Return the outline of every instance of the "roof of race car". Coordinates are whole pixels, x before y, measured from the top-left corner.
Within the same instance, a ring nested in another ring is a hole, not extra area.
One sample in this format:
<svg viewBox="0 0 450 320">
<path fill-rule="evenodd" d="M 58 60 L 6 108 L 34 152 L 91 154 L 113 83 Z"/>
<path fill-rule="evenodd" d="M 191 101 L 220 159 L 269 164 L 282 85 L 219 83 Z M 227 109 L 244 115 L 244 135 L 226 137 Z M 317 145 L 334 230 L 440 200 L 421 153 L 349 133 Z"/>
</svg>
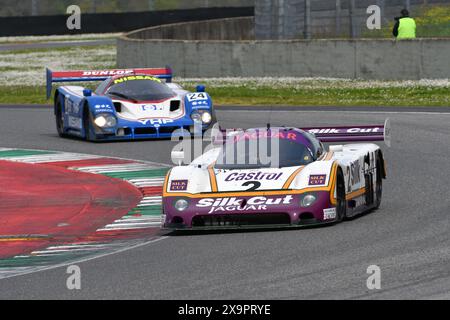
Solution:
<svg viewBox="0 0 450 320">
<path fill-rule="evenodd" d="M 144 80 L 154 83 L 155 87 L 151 90 L 155 90 L 157 92 L 163 91 L 162 96 L 145 97 L 141 94 L 137 96 L 134 94 L 128 98 L 122 97 L 128 100 L 133 100 L 141 102 L 147 101 L 156 102 L 164 101 L 177 94 L 163 81 L 154 76 L 141 74 L 127 74 L 125 75 L 116 75 L 109 78 L 99 85 L 96 91 L 97 94 L 103 95 L 107 95 L 109 91 L 112 87 L 118 86 L 122 86 L 122 88 L 132 88 L 136 86 L 133 83 Z M 143 89 L 138 86 L 137 91 L 141 93 Z M 129 93 L 125 94 L 129 96 Z"/>
</svg>

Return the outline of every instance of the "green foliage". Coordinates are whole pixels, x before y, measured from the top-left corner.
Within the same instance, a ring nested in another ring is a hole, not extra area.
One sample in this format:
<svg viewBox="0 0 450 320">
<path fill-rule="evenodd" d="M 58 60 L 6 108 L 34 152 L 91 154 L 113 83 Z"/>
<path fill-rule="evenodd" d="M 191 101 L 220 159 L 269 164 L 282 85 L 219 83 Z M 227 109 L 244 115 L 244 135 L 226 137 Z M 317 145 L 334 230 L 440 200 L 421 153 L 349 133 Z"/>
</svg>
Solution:
<svg viewBox="0 0 450 320">
<path fill-rule="evenodd" d="M 167 10 L 178 9 L 180 5 L 180 1 L 178 0 L 155 0 L 155 4 L 154 5 L 156 10 Z"/>
<path fill-rule="evenodd" d="M 439 106 L 446 107 L 450 106 L 450 97 L 448 88 L 442 87 L 425 87 L 413 86 L 405 88 L 387 88 L 383 87 L 377 88 L 309 88 L 305 89 L 291 88 L 281 88 L 261 87 L 257 88 L 247 87 L 222 87 L 218 88 L 210 87 L 208 90 L 217 105 L 275 105 L 342 106 Z M 51 102 L 45 100 L 45 87 L 26 87 L 16 86 L 14 87 L 0 87 L 0 104 L 47 104 Z M 192 86 L 189 90 L 195 90 Z"/>
<path fill-rule="evenodd" d="M 415 19 L 417 26 L 417 37 L 423 38 L 426 37 L 450 37 L 450 5 L 429 5 L 427 6 L 423 6 L 415 13 L 411 16 Z M 392 31 L 396 22 L 392 21 L 383 26 L 381 30 L 367 30 L 363 33 L 363 37 L 368 38 L 393 38 Z"/>
<path fill-rule="evenodd" d="M 435 6 L 424 8 L 421 13 L 416 19 L 416 21 L 418 28 L 417 35 L 420 37 L 450 37 L 450 4 L 445 6 Z"/>
<path fill-rule="evenodd" d="M 269 87 L 265 88 L 212 88 L 207 89 L 217 104 L 240 105 L 285 105 L 356 106 L 450 106 L 450 96 L 448 92 L 448 88 L 434 88 L 420 87 L 398 88 L 310 88 L 306 89 L 284 88 L 273 89 Z"/>
</svg>

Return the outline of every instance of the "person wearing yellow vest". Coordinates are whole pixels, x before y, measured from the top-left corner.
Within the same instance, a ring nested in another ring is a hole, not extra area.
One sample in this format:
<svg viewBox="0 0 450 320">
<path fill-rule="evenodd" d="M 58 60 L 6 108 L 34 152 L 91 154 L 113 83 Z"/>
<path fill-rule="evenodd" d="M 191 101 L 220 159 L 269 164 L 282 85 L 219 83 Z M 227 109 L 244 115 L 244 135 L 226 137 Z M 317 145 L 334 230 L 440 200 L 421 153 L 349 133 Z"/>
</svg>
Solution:
<svg viewBox="0 0 450 320">
<path fill-rule="evenodd" d="M 393 34 L 397 39 L 415 39 L 416 37 L 416 23 L 414 19 L 409 17 L 409 11 L 405 9 L 401 11 L 402 16 L 400 17 L 396 17 L 395 20 L 397 21 L 394 27 Z"/>
</svg>

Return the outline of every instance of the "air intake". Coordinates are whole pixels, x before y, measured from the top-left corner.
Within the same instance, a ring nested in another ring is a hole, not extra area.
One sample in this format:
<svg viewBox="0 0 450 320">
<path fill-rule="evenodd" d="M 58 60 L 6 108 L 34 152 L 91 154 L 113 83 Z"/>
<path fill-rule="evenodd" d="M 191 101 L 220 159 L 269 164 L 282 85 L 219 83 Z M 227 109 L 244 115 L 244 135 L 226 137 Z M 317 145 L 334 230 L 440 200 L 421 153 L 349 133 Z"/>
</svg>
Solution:
<svg viewBox="0 0 450 320">
<path fill-rule="evenodd" d="M 119 102 L 114 102 L 114 107 L 117 113 L 121 113 L 122 111 L 122 104 Z"/>
<path fill-rule="evenodd" d="M 181 101 L 179 100 L 172 100 L 170 103 L 170 112 L 174 112 L 180 109 L 181 105 Z"/>
</svg>

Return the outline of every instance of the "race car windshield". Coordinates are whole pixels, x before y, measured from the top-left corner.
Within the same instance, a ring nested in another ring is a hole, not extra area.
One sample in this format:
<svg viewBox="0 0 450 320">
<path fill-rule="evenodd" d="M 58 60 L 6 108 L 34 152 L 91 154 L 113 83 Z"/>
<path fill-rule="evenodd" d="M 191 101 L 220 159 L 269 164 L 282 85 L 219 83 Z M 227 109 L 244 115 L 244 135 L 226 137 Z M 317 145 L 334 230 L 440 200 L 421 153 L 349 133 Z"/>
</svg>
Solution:
<svg viewBox="0 0 450 320">
<path fill-rule="evenodd" d="M 306 165 L 314 161 L 311 151 L 307 146 L 297 141 L 288 139 L 265 137 L 256 139 L 245 139 L 237 141 L 228 142 L 224 145 L 216 163 L 214 168 L 221 169 L 251 169 L 275 167 L 286 167 Z"/>
<path fill-rule="evenodd" d="M 134 101 L 156 101 L 168 99 L 176 95 L 166 84 L 165 84 L 156 79 L 154 80 L 149 79 L 131 80 L 123 80 L 119 79 L 107 90 L 107 95 L 121 98 Z"/>
</svg>

